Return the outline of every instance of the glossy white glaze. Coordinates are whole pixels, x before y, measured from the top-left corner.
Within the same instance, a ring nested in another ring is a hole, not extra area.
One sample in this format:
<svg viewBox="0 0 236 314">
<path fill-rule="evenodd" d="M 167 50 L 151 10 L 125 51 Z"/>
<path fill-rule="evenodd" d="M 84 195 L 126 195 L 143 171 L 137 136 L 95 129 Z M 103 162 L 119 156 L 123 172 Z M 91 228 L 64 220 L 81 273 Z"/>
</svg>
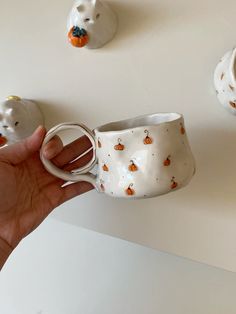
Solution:
<svg viewBox="0 0 236 314">
<path fill-rule="evenodd" d="M 0 103 L 0 132 L 2 137 L 6 138 L 7 142 L 6 144 L 12 144 L 21 140 L 31 135 L 39 125 L 44 125 L 44 120 L 43 115 L 38 106 L 35 102 L 26 99 L 22 99 L 17 96 L 9 96 L 7 99 Z"/>
<path fill-rule="evenodd" d="M 68 19 L 67 25 L 68 33 L 73 26 L 77 26 L 86 30 L 89 37 L 89 41 L 86 47 L 92 49 L 100 48 L 110 41 L 114 36 L 117 30 L 118 24 L 117 16 L 116 15 L 107 4 L 99 0 L 76 0 L 73 6 Z"/>
<path fill-rule="evenodd" d="M 76 128 L 83 131 L 89 138 L 92 143 L 94 151 L 94 157 L 90 164 L 83 168 L 73 173 L 69 173 L 57 168 L 49 161 L 44 158 L 41 151 L 41 158 L 43 163 L 48 171 L 64 180 L 75 182 L 80 181 L 87 181 L 93 184 L 98 191 L 114 197 L 127 198 L 131 199 L 152 197 L 164 194 L 181 188 L 188 184 L 195 172 L 195 162 L 187 138 L 182 115 L 175 113 L 163 113 L 143 116 L 128 120 L 111 123 L 97 128 L 93 133 L 84 126 L 80 124 L 72 123 L 67 123 L 54 127 L 47 135 L 43 144 L 43 148 L 52 137 L 60 131 L 71 128 Z M 85 174 L 94 167 L 97 160 L 98 164 L 97 175 Z"/>
<path fill-rule="evenodd" d="M 215 71 L 214 76 L 214 82 L 217 96 L 221 104 L 230 112 L 236 116 L 236 48 L 225 54 L 218 64 Z"/>
</svg>

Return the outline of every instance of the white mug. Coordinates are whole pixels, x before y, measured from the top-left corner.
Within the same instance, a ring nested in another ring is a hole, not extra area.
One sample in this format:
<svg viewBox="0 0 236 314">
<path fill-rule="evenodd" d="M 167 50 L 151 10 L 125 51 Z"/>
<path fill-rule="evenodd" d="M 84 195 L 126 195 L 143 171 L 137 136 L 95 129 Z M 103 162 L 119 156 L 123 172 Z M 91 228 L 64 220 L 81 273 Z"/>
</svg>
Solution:
<svg viewBox="0 0 236 314">
<path fill-rule="evenodd" d="M 66 181 L 74 182 L 85 181 L 89 182 L 95 187 L 97 191 L 114 197 L 134 199 L 139 198 L 146 198 L 158 196 L 181 188 L 188 184 L 195 172 L 195 162 L 187 139 L 183 116 L 177 113 L 157 113 L 111 123 L 101 126 L 92 131 L 82 124 L 78 123 L 63 123 L 51 129 L 47 134 L 43 143 L 41 151 L 41 159 L 46 169 L 52 174 Z M 88 137 L 92 144 L 93 152 L 93 157 L 89 163 L 75 172 L 67 172 L 58 168 L 43 156 L 42 152 L 45 145 L 60 131 L 70 129 L 77 129 L 81 131 Z M 97 174 L 93 174 L 89 172 L 94 168 L 97 163 Z"/>
</svg>

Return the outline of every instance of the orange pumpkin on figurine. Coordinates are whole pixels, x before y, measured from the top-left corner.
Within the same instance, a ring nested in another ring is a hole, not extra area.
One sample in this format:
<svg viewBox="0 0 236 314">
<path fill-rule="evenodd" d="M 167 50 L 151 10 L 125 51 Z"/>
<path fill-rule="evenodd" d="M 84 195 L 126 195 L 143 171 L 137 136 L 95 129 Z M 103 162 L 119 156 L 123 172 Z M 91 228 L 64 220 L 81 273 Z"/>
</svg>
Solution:
<svg viewBox="0 0 236 314">
<path fill-rule="evenodd" d="M 72 27 L 68 34 L 68 37 L 71 44 L 75 47 L 79 47 L 79 48 L 83 47 L 88 43 L 89 39 L 89 37 L 87 33 L 83 28 L 81 29 L 77 26 L 73 26 L 75 27 Z"/>
</svg>

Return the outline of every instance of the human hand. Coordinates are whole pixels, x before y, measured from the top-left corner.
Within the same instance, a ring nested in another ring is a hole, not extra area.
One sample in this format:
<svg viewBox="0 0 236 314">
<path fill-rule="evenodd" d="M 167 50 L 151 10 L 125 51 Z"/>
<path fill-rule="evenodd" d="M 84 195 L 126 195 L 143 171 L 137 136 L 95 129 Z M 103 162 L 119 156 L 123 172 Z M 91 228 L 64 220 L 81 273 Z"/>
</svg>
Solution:
<svg viewBox="0 0 236 314">
<path fill-rule="evenodd" d="M 39 127 L 32 136 L 23 141 L 1 149 L 0 152 L 0 269 L 13 249 L 18 245 L 21 240 L 38 227 L 54 208 L 74 197 L 94 188 L 88 183 L 84 182 L 75 183 L 64 187 L 64 181 L 53 176 L 47 172 L 41 162 L 39 152 L 46 133 L 45 127 Z M 91 144 L 87 137 L 83 137 L 64 147 L 61 141 L 58 137 L 53 138 L 45 147 L 44 151 L 44 155 L 47 159 L 51 159 L 59 167 L 69 171 L 80 167 L 86 164 L 92 157 L 92 151 L 87 154 L 79 160 L 72 162 L 76 157 L 89 149 Z"/>
</svg>

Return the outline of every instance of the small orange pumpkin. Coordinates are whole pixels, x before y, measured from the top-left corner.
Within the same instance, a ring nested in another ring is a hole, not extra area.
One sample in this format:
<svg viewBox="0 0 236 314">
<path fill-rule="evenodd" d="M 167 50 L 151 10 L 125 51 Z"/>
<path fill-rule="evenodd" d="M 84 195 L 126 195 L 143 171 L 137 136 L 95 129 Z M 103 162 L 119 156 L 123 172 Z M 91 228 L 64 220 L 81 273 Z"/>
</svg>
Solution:
<svg viewBox="0 0 236 314">
<path fill-rule="evenodd" d="M 135 195 L 135 191 L 133 188 L 132 190 L 133 184 L 130 184 L 128 188 L 126 189 L 126 193 L 128 196 L 132 196 Z"/>
<path fill-rule="evenodd" d="M 73 26 L 70 30 L 68 34 L 68 37 L 70 42 L 74 47 L 78 47 L 80 48 L 85 46 L 88 42 L 89 41 L 89 37 L 85 29 L 81 29 L 77 26 Z"/>
<path fill-rule="evenodd" d="M 232 108 L 236 109 L 236 101 L 232 102 L 234 101 L 230 101 L 229 103 Z"/>
<path fill-rule="evenodd" d="M 230 84 L 229 83 L 229 88 L 233 91 L 236 89 Z"/>
<path fill-rule="evenodd" d="M 125 148 L 126 147 L 122 144 L 121 143 L 122 141 L 119 137 L 118 141 L 118 145 L 116 145 L 115 144 L 114 149 L 118 151 L 123 151 Z"/>
<path fill-rule="evenodd" d="M 170 154 L 166 159 L 163 164 L 165 165 L 163 166 L 170 166 L 171 163 L 170 156 L 171 158 Z"/>
<path fill-rule="evenodd" d="M 178 187 L 178 183 L 176 182 L 175 181 L 175 177 L 172 177 L 171 183 L 172 181 L 171 188 L 172 189 L 176 189 Z"/>
<path fill-rule="evenodd" d="M 108 172 L 109 170 L 108 166 L 105 164 L 104 164 L 102 168 L 103 168 L 103 171 Z"/>
<path fill-rule="evenodd" d="M 0 147 L 1 147 L 7 144 L 7 140 L 4 136 L 3 137 L 1 133 L 0 135 Z"/>
<path fill-rule="evenodd" d="M 146 138 L 144 139 L 144 143 L 145 145 L 149 145 L 153 143 L 153 141 L 151 137 L 149 135 L 149 131 L 147 130 L 143 131 L 147 134 Z"/>
<path fill-rule="evenodd" d="M 182 123 L 180 124 L 181 128 L 180 131 L 183 136 L 186 132 L 184 127 Z"/>
<path fill-rule="evenodd" d="M 133 172 L 138 171 L 138 167 L 136 165 L 133 160 L 129 161 L 131 162 L 131 166 L 130 164 L 128 170 L 129 168 L 129 171 Z"/>
<path fill-rule="evenodd" d="M 98 139 L 98 148 L 101 148 L 102 146 L 100 139 Z"/>
</svg>

